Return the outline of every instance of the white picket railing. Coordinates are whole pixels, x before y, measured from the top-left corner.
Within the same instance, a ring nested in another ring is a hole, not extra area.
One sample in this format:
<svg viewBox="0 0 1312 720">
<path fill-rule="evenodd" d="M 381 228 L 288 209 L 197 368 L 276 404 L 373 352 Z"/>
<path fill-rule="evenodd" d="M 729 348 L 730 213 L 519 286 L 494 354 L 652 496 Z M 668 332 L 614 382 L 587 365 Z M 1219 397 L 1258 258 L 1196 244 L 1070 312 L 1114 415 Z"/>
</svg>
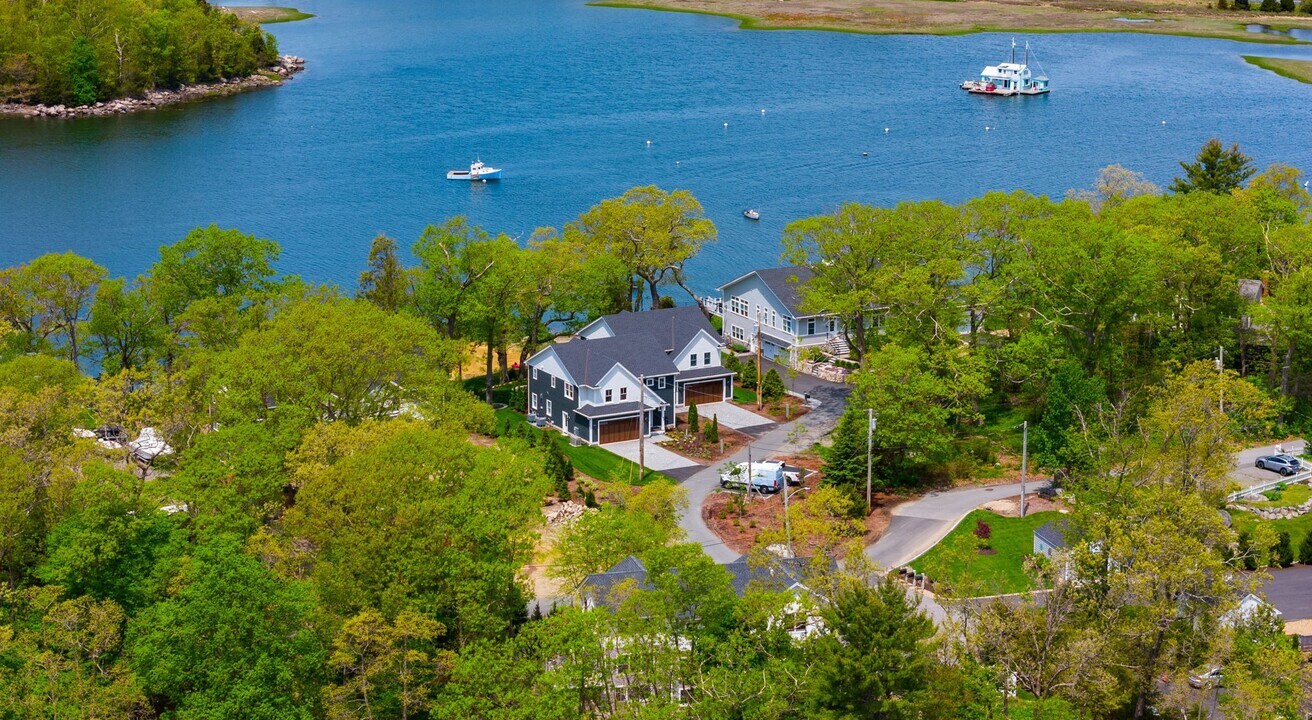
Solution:
<svg viewBox="0 0 1312 720">
<path fill-rule="evenodd" d="M 1312 470 L 1308 470 L 1257 485 L 1232 493 L 1227 496 L 1227 501 L 1235 501 L 1242 498 L 1262 493 L 1266 491 L 1277 487 L 1283 484 L 1286 485 L 1308 482 L 1312 477 Z"/>
</svg>

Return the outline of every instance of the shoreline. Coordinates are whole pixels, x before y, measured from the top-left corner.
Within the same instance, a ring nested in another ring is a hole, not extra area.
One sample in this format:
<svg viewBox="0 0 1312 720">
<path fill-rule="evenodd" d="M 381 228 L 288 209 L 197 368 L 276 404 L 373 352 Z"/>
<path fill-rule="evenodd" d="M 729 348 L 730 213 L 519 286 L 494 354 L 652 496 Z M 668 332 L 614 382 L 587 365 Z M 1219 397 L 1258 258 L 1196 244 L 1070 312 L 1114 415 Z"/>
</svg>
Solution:
<svg viewBox="0 0 1312 720">
<path fill-rule="evenodd" d="M 205 99 L 224 97 L 259 88 L 281 86 L 289 78 L 305 69 L 305 59 L 283 54 L 276 63 L 248 76 L 182 86 L 176 89 L 153 90 L 140 97 L 119 98 L 85 106 L 76 106 L 11 103 L 0 103 L 0 117 L 53 118 L 66 119 L 115 115 L 152 110 Z"/>
<path fill-rule="evenodd" d="M 311 13 L 303 12 L 296 8 L 283 6 L 231 6 L 217 5 L 216 8 L 234 15 L 242 19 L 263 25 L 297 21 L 316 17 Z"/>
<path fill-rule="evenodd" d="M 592 7 L 645 10 L 712 16 L 736 20 L 740 30 L 834 32 L 869 35 L 908 35 L 957 36 L 985 33 L 1056 34 L 1075 33 L 1129 33 L 1227 40 L 1257 44 L 1286 45 L 1312 44 L 1291 36 L 1247 31 L 1248 25 L 1263 25 L 1276 30 L 1303 29 L 1312 30 L 1312 16 L 1305 22 L 1290 22 L 1289 15 L 1265 15 L 1253 12 L 1230 11 L 1224 14 L 1145 13 L 1141 6 L 1118 14 L 1112 10 L 1084 11 L 1056 8 L 1052 26 L 1027 25 L 1023 23 L 981 22 L 974 18 L 989 16 L 986 12 L 959 23 L 931 21 L 898 16 L 881 25 L 881 10 L 894 14 L 912 8 L 929 12 L 963 6 L 1013 8 L 1002 3 L 923 0 L 877 0 L 870 4 L 838 9 L 848 14 L 835 14 L 835 8 L 817 8 L 814 15 L 796 11 L 823 4 L 825 0 L 816 0 L 790 8 L 793 12 L 785 16 L 772 16 L 773 7 L 749 0 L 594 0 L 584 3 Z M 765 7 L 765 13 L 742 12 L 752 5 Z M 1182 6 L 1163 5 L 1165 11 Z M 1085 21 L 1084 27 L 1075 23 L 1077 19 Z"/>
<path fill-rule="evenodd" d="M 1280 76 L 1297 81 L 1304 84 L 1312 84 L 1312 60 L 1302 60 L 1286 58 L 1277 58 L 1248 55 L 1243 55 L 1242 58 L 1251 65 L 1274 73 Z"/>
</svg>

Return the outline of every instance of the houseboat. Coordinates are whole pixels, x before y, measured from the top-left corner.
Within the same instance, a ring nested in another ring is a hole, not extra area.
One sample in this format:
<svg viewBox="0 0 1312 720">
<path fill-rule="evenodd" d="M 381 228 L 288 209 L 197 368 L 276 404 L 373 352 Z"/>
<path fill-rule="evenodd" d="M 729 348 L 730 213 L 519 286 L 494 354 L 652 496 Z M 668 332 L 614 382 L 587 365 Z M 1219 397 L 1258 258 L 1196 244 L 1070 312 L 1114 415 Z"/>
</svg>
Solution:
<svg viewBox="0 0 1312 720">
<path fill-rule="evenodd" d="M 985 67 L 981 73 L 979 79 L 963 81 L 961 88 L 971 93 L 978 94 L 1007 96 L 1018 95 L 1041 95 L 1049 92 L 1049 81 L 1041 66 L 1037 75 L 1029 67 L 1031 52 L 1028 41 L 1025 46 L 1024 61 L 1017 64 L 1015 56 L 1016 43 L 1013 39 L 1010 62 Z"/>
<path fill-rule="evenodd" d="M 482 181 L 497 180 L 501 178 L 501 169 L 486 166 L 481 160 L 477 160 L 471 164 L 469 170 L 452 170 L 447 172 L 446 177 L 449 180 Z"/>
</svg>

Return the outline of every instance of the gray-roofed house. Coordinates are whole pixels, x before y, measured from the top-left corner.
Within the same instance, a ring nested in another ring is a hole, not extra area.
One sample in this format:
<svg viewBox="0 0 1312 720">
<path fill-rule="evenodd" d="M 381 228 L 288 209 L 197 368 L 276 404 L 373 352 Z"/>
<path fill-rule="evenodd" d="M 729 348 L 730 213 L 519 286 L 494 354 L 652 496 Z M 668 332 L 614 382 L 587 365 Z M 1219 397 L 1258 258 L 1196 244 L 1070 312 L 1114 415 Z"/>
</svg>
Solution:
<svg viewBox="0 0 1312 720">
<path fill-rule="evenodd" d="M 722 566 L 730 574 L 731 584 L 736 595 L 742 598 L 750 587 L 775 592 L 810 593 L 805 581 L 809 560 L 805 558 L 787 558 L 767 553 L 756 556 L 745 554 Z M 629 556 L 604 572 L 589 575 L 580 583 L 577 592 L 583 608 L 587 610 L 611 606 L 616 599 L 615 590 L 622 586 L 632 589 L 650 590 L 652 586 L 647 583 L 647 570 L 641 561 L 633 556 Z M 823 624 L 819 616 L 809 613 L 802 617 L 795 618 L 789 632 L 799 639 L 822 629 Z M 795 603 L 786 610 L 791 615 L 801 615 L 801 603 Z"/>
<path fill-rule="evenodd" d="M 1064 523 L 1054 522 L 1047 522 L 1033 530 L 1033 553 L 1052 559 L 1054 553 L 1070 548 L 1065 538 Z"/>
<path fill-rule="evenodd" d="M 673 426 L 677 413 L 693 402 L 703 405 L 732 398 L 732 372 L 722 366 L 722 339 L 699 309 L 691 306 L 603 316 L 586 326 L 566 342 L 555 343 L 534 354 L 527 362 L 529 369 L 528 389 L 530 416 L 592 445 L 636 439 L 640 432 L 648 436 Z"/>
<path fill-rule="evenodd" d="M 743 345 L 754 352 L 756 348 L 756 324 L 759 318 L 761 347 L 764 358 L 795 367 L 799 361 L 799 351 L 812 347 L 819 347 L 830 355 L 847 357 L 849 349 L 841 322 L 836 316 L 804 310 L 801 289 L 815 274 L 802 265 L 754 270 L 727 283 L 719 288 L 722 304 L 724 335 L 731 342 Z"/>
</svg>

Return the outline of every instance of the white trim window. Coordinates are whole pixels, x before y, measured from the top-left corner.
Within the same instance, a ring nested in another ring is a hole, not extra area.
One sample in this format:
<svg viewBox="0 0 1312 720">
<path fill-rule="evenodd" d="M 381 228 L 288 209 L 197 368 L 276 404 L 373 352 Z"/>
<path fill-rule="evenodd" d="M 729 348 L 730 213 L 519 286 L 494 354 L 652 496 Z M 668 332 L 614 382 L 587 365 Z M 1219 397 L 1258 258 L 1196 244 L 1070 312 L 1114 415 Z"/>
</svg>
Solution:
<svg viewBox="0 0 1312 720">
<path fill-rule="evenodd" d="M 562 409 L 561 420 L 561 429 L 563 430 L 568 431 L 567 411 Z"/>
<path fill-rule="evenodd" d="M 711 352 L 704 352 L 702 361 L 704 366 L 711 366 Z"/>
<path fill-rule="evenodd" d="M 697 353 L 691 353 L 689 359 L 690 367 L 697 367 L 698 363 Z"/>
<path fill-rule="evenodd" d="M 746 336 L 743 328 L 737 325 L 731 325 L 730 334 L 732 339 L 742 342 L 746 342 Z"/>
<path fill-rule="evenodd" d="M 793 332 L 793 318 L 785 316 L 783 321 L 784 323 L 783 330 L 787 333 L 791 335 Z"/>
<path fill-rule="evenodd" d="M 535 393 L 531 395 L 531 409 L 535 412 L 538 408 L 538 395 Z"/>
<path fill-rule="evenodd" d="M 575 386 L 565 382 L 564 387 L 564 394 L 566 399 L 575 399 Z"/>
<path fill-rule="evenodd" d="M 550 377 L 550 386 L 553 390 L 557 385 L 557 380 L 556 376 L 552 375 L 548 377 Z"/>
<path fill-rule="evenodd" d="M 619 390 L 619 398 L 621 402 L 627 400 L 627 387 L 621 387 Z"/>
<path fill-rule="evenodd" d="M 655 379 L 653 378 L 645 378 L 645 383 L 647 387 L 653 387 L 655 383 Z"/>
<path fill-rule="evenodd" d="M 747 318 L 749 309 L 747 301 L 743 298 L 738 296 L 732 296 L 730 302 L 731 312 Z"/>
<path fill-rule="evenodd" d="M 658 389 L 666 389 L 666 378 L 662 376 L 662 377 L 658 378 Z"/>
<path fill-rule="evenodd" d="M 552 414 L 552 401 L 548 398 L 545 405 L 546 407 L 546 414 L 549 418 Z"/>
<path fill-rule="evenodd" d="M 538 381 L 538 369 L 535 365 L 532 369 L 532 379 L 536 381 L 537 379 Z"/>
<path fill-rule="evenodd" d="M 815 318 L 808 318 L 806 322 L 806 335 L 816 335 L 816 322 Z"/>
<path fill-rule="evenodd" d="M 605 403 L 611 403 L 613 399 L 613 389 L 605 389 L 604 393 Z"/>
</svg>

